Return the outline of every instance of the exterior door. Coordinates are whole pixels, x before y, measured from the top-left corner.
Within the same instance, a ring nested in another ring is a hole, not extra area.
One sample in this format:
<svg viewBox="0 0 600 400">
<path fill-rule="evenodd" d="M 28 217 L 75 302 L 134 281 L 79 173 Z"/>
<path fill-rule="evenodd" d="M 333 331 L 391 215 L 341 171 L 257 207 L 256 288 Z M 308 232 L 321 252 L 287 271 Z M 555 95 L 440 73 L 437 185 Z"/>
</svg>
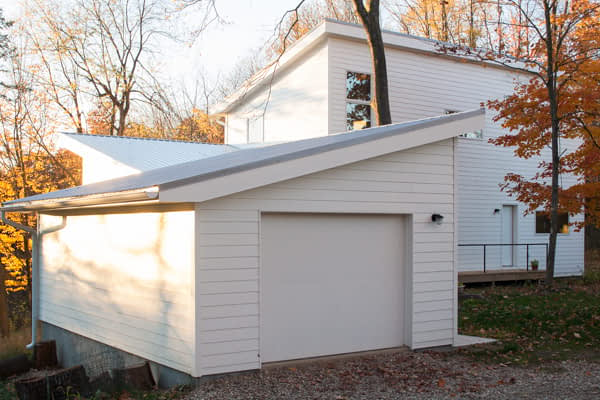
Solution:
<svg viewBox="0 0 600 400">
<path fill-rule="evenodd" d="M 515 243 L 516 238 L 515 225 L 515 220 L 516 206 L 504 205 L 502 209 L 502 244 L 508 244 Z M 505 267 L 509 267 L 514 265 L 514 258 L 515 248 L 512 246 L 502 246 L 501 253 L 501 265 Z"/>
</svg>

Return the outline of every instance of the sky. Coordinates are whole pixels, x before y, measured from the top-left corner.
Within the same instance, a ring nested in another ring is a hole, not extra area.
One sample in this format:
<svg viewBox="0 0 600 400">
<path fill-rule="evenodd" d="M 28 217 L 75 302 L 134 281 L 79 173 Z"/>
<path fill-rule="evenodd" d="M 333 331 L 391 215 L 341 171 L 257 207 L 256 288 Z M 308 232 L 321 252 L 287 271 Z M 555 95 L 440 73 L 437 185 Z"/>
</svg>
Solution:
<svg viewBox="0 0 600 400">
<path fill-rule="evenodd" d="M 273 29 L 286 11 L 295 7 L 300 0 L 216 0 L 217 10 L 226 23 L 222 24 L 214 24 L 201 34 L 193 44 L 167 42 L 161 49 L 161 62 L 165 67 L 172 79 L 176 80 L 180 77 L 189 77 L 202 68 L 207 72 L 209 77 L 216 77 L 219 73 L 224 74 L 231 70 L 237 61 L 248 55 L 250 51 L 263 45 L 268 38 L 273 34 Z M 0 6 L 8 19 L 14 19 L 18 17 L 20 8 L 18 0 L 0 0 Z"/>
</svg>

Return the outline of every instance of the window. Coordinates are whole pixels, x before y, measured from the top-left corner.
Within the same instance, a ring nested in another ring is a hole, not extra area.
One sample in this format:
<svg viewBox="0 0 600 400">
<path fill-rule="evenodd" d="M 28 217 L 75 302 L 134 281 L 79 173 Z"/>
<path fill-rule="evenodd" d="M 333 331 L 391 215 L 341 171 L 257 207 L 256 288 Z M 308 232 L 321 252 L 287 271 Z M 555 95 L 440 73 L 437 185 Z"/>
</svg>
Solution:
<svg viewBox="0 0 600 400">
<path fill-rule="evenodd" d="M 475 139 L 482 139 L 483 137 L 483 130 L 479 130 L 470 132 L 463 133 L 458 136 L 462 138 Z M 445 110 L 445 114 L 453 114 L 458 112 L 459 111 L 453 110 Z"/>
<path fill-rule="evenodd" d="M 248 118 L 247 128 L 248 132 L 247 137 L 247 143 L 258 143 L 264 141 L 264 120 L 263 115 L 261 115 L 252 118 Z"/>
<path fill-rule="evenodd" d="M 347 72 L 346 81 L 346 123 L 348 131 L 367 128 L 371 126 L 371 108 L 370 104 L 371 98 L 371 80 L 370 74 L 353 72 Z"/>
<path fill-rule="evenodd" d="M 542 234 L 546 234 L 550 233 L 551 222 L 550 219 L 550 214 L 546 212 L 536 212 L 536 233 Z M 559 213 L 558 217 L 559 233 L 564 234 L 569 234 L 569 224 L 568 213 Z"/>
</svg>

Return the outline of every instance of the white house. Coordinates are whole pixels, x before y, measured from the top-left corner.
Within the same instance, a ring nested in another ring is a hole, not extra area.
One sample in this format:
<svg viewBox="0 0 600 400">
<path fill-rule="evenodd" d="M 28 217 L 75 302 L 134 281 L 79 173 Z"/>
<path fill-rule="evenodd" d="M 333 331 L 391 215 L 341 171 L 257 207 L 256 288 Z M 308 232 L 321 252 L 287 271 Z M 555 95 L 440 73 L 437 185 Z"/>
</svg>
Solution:
<svg viewBox="0 0 600 400">
<path fill-rule="evenodd" d="M 484 128 L 484 113 L 480 109 L 359 131 L 241 150 L 222 149 L 222 154 L 144 171 L 131 175 L 4 203 L 1 208 L 3 221 L 14 225 L 5 213 L 34 212 L 40 216 L 40 229 L 33 233 L 35 253 L 33 263 L 33 343 L 37 338 L 37 322 L 41 321 L 43 338 L 57 340 L 60 361 L 67 366 L 83 362 L 92 376 L 101 360 L 108 367 L 118 362 L 150 360 L 164 385 L 210 374 L 256 369 L 269 362 L 401 346 L 416 348 L 460 344 L 457 332 L 456 173 L 461 167 L 455 153 L 458 135 Z M 104 150 L 104 163 L 112 164 L 117 174 L 136 167 L 134 155 L 130 164 L 115 165 L 112 151 Z M 167 163 L 187 157 L 173 145 L 170 156 L 154 154 Z M 70 135 L 71 146 L 91 146 L 87 136 Z M 134 146 L 156 147 L 158 142 L 116 138 Z M 99 137 L 93 147 L 99 149 L 108 138 Z"/>
<path fill-rule="evenodd" d="M 362 26 L 327 20 L 290 47 L 278 64 L 260 72 L 214 110 L 226 116 L 225 139 L 227 144 L 286 141 L 329 135 L 371 125 L 371 68 L 370 55 Z M 539 259 L 542 270 L 545 263 L 549 228 L 548 219 L 542 212 L 523 216 L 525 207 L 500 190 L 499 186 L 508 172 L 519 173 L 527 177 L 535 176 L 540 158 L 525 160 L 515 157 L 511 149 L 497 147 L 489 143 L 487 139 L 506 133 L 493 119 L 494 112 L 487 110 L 485 128 L 463 135 L 455 143 L 458 225 L 459 245 L 486 244 L 485 261 L 487 269 L 501 269 L 505 267 L 525 267 L 528 259 Z M 501 98 L 511 93 L 515 82 L 531 78 L 527 73 L 462 57 L 447 55 L 440 51 L 442 43 L 385 30 L 383 37 L 385 43 L 392 119 L 394 123 L 445 114 L 479 107 L 488 100 Z M 559 276 L 581 275 L 584 265 L 584 234 L 565 227 L 563 233 L 559 234 L 555 274 Z M 458 254 L 459 271 L 482 270 L 484 263 L 484 246 L 460 246 Z M 430 172 L 416 159 L 414 167 L 417 174 Z M 574 179 L 563 175 L 561 184 L 568 186 Z M 373 169 L 385 169 L 386 164 L 372 164 Z M 583 216 L 571 217 L 571 222 L 582 220 Z M 561 219 L 565 224 L 570 218 L 564 214 Z M 515 242 L 518 246 L 496 246 Z M 569 142 L 563 141 L 564 150 L 568 150 Z"/>
</svg>

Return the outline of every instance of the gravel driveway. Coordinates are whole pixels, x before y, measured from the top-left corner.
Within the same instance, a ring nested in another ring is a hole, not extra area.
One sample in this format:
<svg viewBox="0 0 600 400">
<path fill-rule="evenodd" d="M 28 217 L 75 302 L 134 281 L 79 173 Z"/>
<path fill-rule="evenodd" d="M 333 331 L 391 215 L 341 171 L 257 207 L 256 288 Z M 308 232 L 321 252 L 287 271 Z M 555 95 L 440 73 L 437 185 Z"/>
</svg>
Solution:
<svg viewBox="0 0 600 400">
<path fill-rule="evenodd" d="M 331 399 L 335 400 L 354 399 L 552 399 L 600 399 L 600 364 L 586 361 L 572 361 L 549 363 L 536 367 L 525 368 L 502 365 L 487 365 L 473 362 L 454 352 L 407 352 L 373 355 L 333 361 L 321 361 L 290 367 L 280 367 L 210 379 L 201 383 L 185 399 Z"/>
</svg>

